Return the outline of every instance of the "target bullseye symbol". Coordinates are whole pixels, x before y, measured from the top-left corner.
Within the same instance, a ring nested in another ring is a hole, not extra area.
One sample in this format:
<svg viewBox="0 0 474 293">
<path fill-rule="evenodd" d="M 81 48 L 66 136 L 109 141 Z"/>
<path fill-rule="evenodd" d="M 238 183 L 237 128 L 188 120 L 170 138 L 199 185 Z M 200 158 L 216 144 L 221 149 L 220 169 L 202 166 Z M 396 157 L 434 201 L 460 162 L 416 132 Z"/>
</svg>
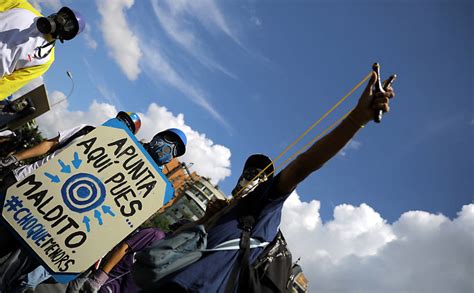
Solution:
<svg viewBox="0 0 474 293">
<path fill-rule="evenodd" d="M 106 192 L 104 184 L 96 177 L 90 174 L 84 173 L 78 173 L 67 180 L 64 184 L 61 189 L 62 196 L 65 204 L 73 211 L 81 213 L 89 211 L 101 205 L 105 199 Z"/>
<path fill-rule="evenodd" d="M 89 195 L 90 194 L 89 189 L 88 189 L 85 187 L 79 187 L 77 193 L 79 197 L 83 198 L 87 198 Z"/>
</svg>

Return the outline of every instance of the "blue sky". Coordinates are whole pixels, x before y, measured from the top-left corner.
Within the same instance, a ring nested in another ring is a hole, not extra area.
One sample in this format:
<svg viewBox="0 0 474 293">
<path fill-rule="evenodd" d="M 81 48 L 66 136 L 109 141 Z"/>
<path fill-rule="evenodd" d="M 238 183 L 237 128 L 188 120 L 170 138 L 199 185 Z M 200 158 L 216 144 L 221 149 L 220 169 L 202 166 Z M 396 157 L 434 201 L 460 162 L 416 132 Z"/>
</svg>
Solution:
<svg viewBox="0 0 474 293">
<path fill-rule="evenodd" d="M 315 250 L 313 257 L 303 258 L 302 263 L 311 283 L 321 292 L 336 291 L 384 292 L 389 291 L 462 292 L 471 291 L 474 285 L 469 280 L 473 272 L 472 238 L 474 217 L 473 142 L 474 119 L 473 104 L 473 3 L 467 0 L 379 1 L 211 1 L 139 1 L 127 0 L 91 1 L 37 0 L 46 15 L 64 4 L 80 11 L 87 18 L 88 29 L 76 39 L 57 46 L 56 61 L 45 77 L 51 100 L 58 101 L 72 88 L 65 71 L 72 71 L 75 82 L 74 94 L 38 121 L 47 134 L 81 123 L 100 123 L 120 109 L 140 112 L 144 122 L 140 137 L 149 137 L 164 127 L 182 127 L 190 139 L 184 162 L 193 163 L 192 169 L 213 179 L 227 194 L 231 192 L 248 154 L 261 151 L 274 158 L 366 75 L 375 61 L 381 63 L 383 77 L 397 72 L 396 97 L 391 104 L 391 110 L 380 125 L 372 123 L 363 129 L 347 147 L 323 168 L 300 185 L 284 207 L 283 226 L 295 256 Z M 298 144 L 295 151 L 354 106 L 360 94 L 360 90 Z M 454 273 L 439 275 L 440 267 Z"/>
<path fill-rule="evenodd" d="M 128 9 L 123 9 L 126 25 L 137 38 L 142 53 L 137 64 L 139 73 L 129 73 L 115 61 L 129 55 L 127 47 L 129 36 L 121 33 L 115 19 L 103 20 L 94 1 L 61 1 L 82 13 L 87 20 L 89 31 L 73 41 L 58 45 L 56 63 L 46 75 L 48 89 L 68 93 L 70 84 L 64 72 L 70 69 L 75 79 L 74 95 L 69 100 L 70 109 L 85 110 L 93 100 L 110 103 L 122 109 L 144 112 L 150 103 L 155 102 L 175 114 L 182 113 L 187 125 L 231 150 L 231 175 L 219 183 L 226 193 L 231 190 L 247 155 L 253 152 L 263 152 L 275 157 L 351 88 L 367 74 L 373 61 L 381 62 L 383 76 L 398 73 L 396 84 L 397 97 L 392 104 L 392 112 L 387 115 L 381 125 L 369 125 L 355 139 L 358 143 L 343 156 L 339 156 L 297 188 L 303 200 L 318 198 L 322 203 L 321 212 L 324 219 L 331 218 L 333 205 L 367 203 L 392 222 L 405 210 L 423 210 L 453 217 L 463 204 L 471 203 L 473 194 L 473 91 L 473 31 L 472 4 L 467 1 L 227 1 L 216 3 L 208 1 L 182 8 L 162 2 L 137 1 Z M 156 51 L 180 78 L 180 82 L 169 81 L 165 69 L 156 70 Z M 328 125 L 356 103 L 360 90 L 322 125 Z M 104 30 L 115 31 L 115 37 L 124 38 L 114 51 L 104 40 Z M 48 14 L 57 2 L 43 2 L 43 13 Z M 201 11 L 210 7 L 218 9 L 218 15 Z M 314 137 L 324 127 L 318 127 L 307 139 Z M 87 45 L 90 38 L 97 44 L 95 49 Z"/>
</svg>

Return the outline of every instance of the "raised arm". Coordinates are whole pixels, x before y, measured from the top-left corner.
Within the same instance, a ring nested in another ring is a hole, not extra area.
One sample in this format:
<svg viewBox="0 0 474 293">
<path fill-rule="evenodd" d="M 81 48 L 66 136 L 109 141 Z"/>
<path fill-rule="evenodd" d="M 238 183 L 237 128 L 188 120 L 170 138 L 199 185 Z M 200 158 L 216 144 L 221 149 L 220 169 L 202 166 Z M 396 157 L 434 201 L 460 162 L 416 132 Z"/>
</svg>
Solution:
<svg viewBox="0 0 474 293">
<path fill-rule="evenodd" d="M 319 169 L 328 161 L 338 153 L 363 126 L 373 119 L 375 110 L 381 109 L 385 112 L 389 112 L 389 99 L 395 96 L 393 89 L 389 86 L 385 93 L 381 93 L 373 94 L 372 89 L 376 81 L 376 73 L 374 72 L 367 86 L 362 94 L 356 107 L 341 123 L 325 136 L 313 144 L 308 150 L 301 154 L 282 170 L 276 187 L 280 194 L 285 194 L 292 190 L 309 175 L 313 172 Z"/>
<path fill-rule="evenodd" d="M 128 244 L 124 243 L 123 243 L 113 250 L 112 254 L 108 257 L 103 266 L 102 270 L 106 273 L 110 273 L 117 263 L 119 263 L 123 257 L 128 253 L 129 248 Z"/>
<path fill-rule="evenodd" d="M 25 160 L 41 156 L 46 154 L 54 148 L 59 142 L 59 135 L 58 137 L 51 139 L 43 141 L 37 145 L 33 147 L 19 152 L 13 155 L 8 156 L 0 159 L 0 171 L 3 172 L 6 170 L 11 170 L 12 167 L 16 167 L 19 161 Z"/>
<path fill-rule="evenodd" d="M 17 153 L 13 156 L 19 161 L 29 159 L 41 156 L 48 153 L 50 151 L 59 143 L 59 136 L 54 138 L 42 141 L 42 142 L 35 146 Z"/>
</svg>

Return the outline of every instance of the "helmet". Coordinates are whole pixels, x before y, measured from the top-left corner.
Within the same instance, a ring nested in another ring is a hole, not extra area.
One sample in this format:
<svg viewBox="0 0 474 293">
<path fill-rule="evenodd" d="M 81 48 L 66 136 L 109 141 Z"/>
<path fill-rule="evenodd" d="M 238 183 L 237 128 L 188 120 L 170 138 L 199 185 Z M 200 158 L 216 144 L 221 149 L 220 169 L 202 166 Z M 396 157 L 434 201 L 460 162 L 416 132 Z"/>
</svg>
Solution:
<svg viewBox="0 0 474 293">
<path fill-rule="evenodd" d="M 76 35 L 79 34 L 84 31 L 86 25 L 85 20 L 85 19 L 80 12 L 76 11 L 77 10 L 72 10 L 72 11 L 74 14 L 77 21 L 78 29 Z"/>
<path fill-rule="evenodd" d="M 131 130 L 133 134 L 137 134 L 140 129 L 141 125 L 141 120 L 138 114 L 137 114 L 133 112 L 127 112 L 121 111 L 117 114 L 116 118 L 121 121 L 125 123 L 130 130 Z"/>
<path fill-rule="evenodd" d="M 271 159 L 267 156 L 263 154 L 254 154 L 250 156 L 249 156 L 246 161 L 244 165 L 244 171 L 247 169 L 254 168 L 263 170 L 264 169 L 268 166 L 268 168 L 263 172 L 265 173 L 267 177 L 269 177 L 273 176 L 274 170 L 274 165 Z"/>
<path fill-rule="evenodd" d="M 158 133 L 154 136 L 150 142 L 145 144 L 145 148 L 155 162 L 160 166 L 169 163 L 172 159 L 180 156 L 184 154 L 186 149 L 187 138 L 184 133 L 180 129 L 172 128 Z"/>
<path fill-rule="evenodd" d="M 54 38 L 58 39 L 62 42 L 64 40 L 69 40 L 73 39 L 76 35 L 83 31 L 85 27 L 85 23 L 84 19 L 80 13 L 71 9 L 67 7 L 62 7 L 58 12 L 47 17 L 41 17 L 37 20 L 36 24 L 39 31 L 44 34 L 51 34 Z"/>
<path fill-rule="evenodd" d="M 153 139 L 160 136 L 169 135 L 173 136 L 173 137 L 178 140 L 176 157 L 180 156 L 184 154 L 186 150 L 187 138 L 183 131 L 179 129 L 175 128 L 172 128 L 165 130 L 156 134 Z"/>
</svg>

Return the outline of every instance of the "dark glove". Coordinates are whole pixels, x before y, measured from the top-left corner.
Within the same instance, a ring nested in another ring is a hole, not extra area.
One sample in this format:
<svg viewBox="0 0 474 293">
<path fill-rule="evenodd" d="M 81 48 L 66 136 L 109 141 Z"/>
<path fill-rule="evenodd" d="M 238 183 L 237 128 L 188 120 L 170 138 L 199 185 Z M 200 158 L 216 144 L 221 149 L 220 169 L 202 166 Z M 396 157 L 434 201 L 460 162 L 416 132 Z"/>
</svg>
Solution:
<svg viewBox="0 0 474 293">
<path fill-rule="evenodd" d="M 99 269 L 100 270 L 95 271 L 84 283 L 82 287 L 79 292 L 82 293 L 97 293 L 99 289 L 103 286 L 108 279 L 110 277 L 103 270 Z"/>
<path fill-rule="evenodd" d="M 90 269 L 82 273 L 73 280 L 68 283 L 68 286 L 66 290 L 66 293 L 79 293 L 79 291 L 82 287 L 85 282 L 91 274 L 91 270 Z"/>
<path fill-rule="evenodd" d="M 11 155 L 10 156 L 0 159 L 0 170 L 4 170 L 3 169 L 15 167 L 19 165 L 19 161 L 17 160 L 15 156 Z"/>
</svg>

